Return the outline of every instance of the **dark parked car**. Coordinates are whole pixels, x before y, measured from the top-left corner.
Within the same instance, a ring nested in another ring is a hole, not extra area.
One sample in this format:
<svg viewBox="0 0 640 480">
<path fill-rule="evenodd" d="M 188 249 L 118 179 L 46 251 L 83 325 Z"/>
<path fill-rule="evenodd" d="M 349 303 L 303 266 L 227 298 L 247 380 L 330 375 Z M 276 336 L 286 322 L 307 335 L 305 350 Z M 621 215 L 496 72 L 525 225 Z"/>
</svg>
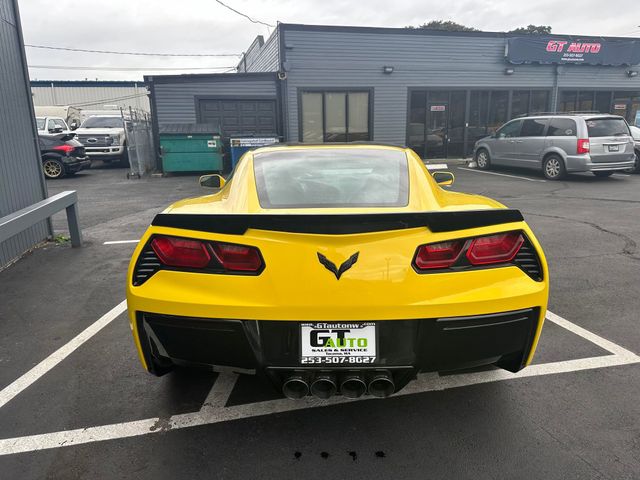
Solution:
<svg viewBox="0 0 640 480">
<path fill-rule="evenodd" d="M 43 169 L 45 176 L 50 179 L 54 179 L 61 178 L 67 175 L 73 174 L 83 169 L 90 167 L 91 161 L 86 155 L 83 145 L 75 139 L 75 133 L 59 133 L 51 135 L 45 134 L 39 134 L 39 140 Z"/>
</svg>

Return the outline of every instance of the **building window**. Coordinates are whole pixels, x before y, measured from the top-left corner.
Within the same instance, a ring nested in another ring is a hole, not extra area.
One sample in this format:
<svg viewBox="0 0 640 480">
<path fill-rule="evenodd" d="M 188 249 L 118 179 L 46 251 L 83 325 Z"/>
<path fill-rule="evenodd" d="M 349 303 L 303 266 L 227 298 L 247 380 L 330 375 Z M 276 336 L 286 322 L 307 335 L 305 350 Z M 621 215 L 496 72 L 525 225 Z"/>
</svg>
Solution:
<svg viewBox="0 0 640 480">
<path fill-rule="evenodd" d="M 323 95 L 320 93 L 311 93 L 305 92 L 302 96 L 302 141 L 306 143 L 322 143 L 323 139 Z"/>
<path fill-rule="evenodd" d="M 366 91 L 325 91 L 321 92 L 303 91 L 301 97 L 301 141 L 308 143 L 367 141 L 371 139 L 370 124 L 370 93 Z"/>
<path fill-rule="evenodd" d="M 531 113 L 540 113 L 549 111 L 549 91 L 545 90 L 531 90 L 531 105 L 529 111 Z"/>
<path fill-rule="evenodd" d="M 597 91 L 589 90 L 579 91 L 568 90 L 560 92 L 558 106 L 558 112 L 569 112 L 573 111 L 607 113 L 615 114 L 625 117 L 628 122 L 634 124 L 640 117 L 640 92 L 636 91 Z"/>
<path fill-rule="evenodd" d="M 508 107 L 509 91 L 492 91 L 490 98 L 488 126 L 488 131 L 492 134 L 496 132 L 499 127 L 509 120 L 508 111 Z"/>
</svg>

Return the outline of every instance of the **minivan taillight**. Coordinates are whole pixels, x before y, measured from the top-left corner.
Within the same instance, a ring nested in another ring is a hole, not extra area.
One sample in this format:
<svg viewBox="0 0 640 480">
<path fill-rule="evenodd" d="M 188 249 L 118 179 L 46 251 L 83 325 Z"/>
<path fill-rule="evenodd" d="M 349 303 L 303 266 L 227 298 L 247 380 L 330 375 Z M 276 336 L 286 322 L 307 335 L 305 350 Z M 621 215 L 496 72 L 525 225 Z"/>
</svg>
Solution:
<svg viewBox="0 0 640 480">
<path fill-rule="evenodd" d="M 578 139 L 577 142 L 577 153 L 580 154 L 585 154 L 590 152 L 590 144 L 589 139 Z"/>
</svg>

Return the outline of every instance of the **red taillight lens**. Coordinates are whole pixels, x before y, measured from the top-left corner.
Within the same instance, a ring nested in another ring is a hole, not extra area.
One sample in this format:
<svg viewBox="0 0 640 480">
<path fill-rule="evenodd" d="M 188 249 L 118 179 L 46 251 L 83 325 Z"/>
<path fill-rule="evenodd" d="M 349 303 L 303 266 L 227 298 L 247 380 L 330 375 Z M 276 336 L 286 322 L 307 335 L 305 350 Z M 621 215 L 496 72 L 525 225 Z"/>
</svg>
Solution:
<svg viewBox="0 0 640 480">
<path fill-rule="evenodd" d="M 577 142 L 577 153 L 580 154 L 585 154 L 590 152 L 590 144 L 589 139 L 578 139 Z"/>
<path fill-rule="evenodd" d="M 66 154 L 68 154 L 74 151 L 76 147 L 69 145 L 64 145 L 54 146 L 52 149 L 56 151 L 62 152 Z"/>
<path fill-rule="evenodd" d="M 175 267 L 198 268 L 204 268 L 210 263 L 211 257 L 205 244 L 200 241 L 174 237 L 158 236 L 152 240 L 151 245 L 156 254 L 161 262 L 166 265 Z"/>
<path fill-rule="evenodd" d="M 520 232 L 509 232 L 488 236 L 475 238 L 472 242 L 466 254 L 467 258 L 472 265 L 483 265 L 497 263 L 509 262 L 515 257 L 523 243 L 524 239 Z"/>
<path fill-rule="evenodd" d="M 257 272 L 262 268 L 263 264 L 259 251 L 253 247 L 243 245 L 220 243 L 212 243 L 213 251 L 218 260 L 226 270 L 232 271 L 251 272 Z"/>
<path fill-rule="evenodd" d="M 447 268 L 453 265 L 459 257 L 465 242 L 462 240 L 458 240 L 424 245 L 419 247 L 415 257 L 414 264 L 419 270 L 432 269 Z"/>
</svg>

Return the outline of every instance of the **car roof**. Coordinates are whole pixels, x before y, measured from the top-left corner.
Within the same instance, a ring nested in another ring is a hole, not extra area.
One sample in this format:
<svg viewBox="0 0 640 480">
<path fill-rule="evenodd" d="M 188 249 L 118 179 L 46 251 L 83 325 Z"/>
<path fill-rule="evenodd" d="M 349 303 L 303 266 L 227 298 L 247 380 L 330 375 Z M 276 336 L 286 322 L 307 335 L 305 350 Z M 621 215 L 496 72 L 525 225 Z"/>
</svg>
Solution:
<svg viewBox="0 0 640 480">
<path fill-rule="evenodd" d="M 545 112 L 544 113 L 523 115 L 515 118 L 517 120 L 532 118 L 550 118 L 555 117 L 578 118 L 586 119 L 607 118 L 616 118 L 625 119 L 622 116 L 613 114 L 606 113 L 588 112 L 567 112 L 565 113 L 561 112 L 557 113 Z"/>
</svg>

